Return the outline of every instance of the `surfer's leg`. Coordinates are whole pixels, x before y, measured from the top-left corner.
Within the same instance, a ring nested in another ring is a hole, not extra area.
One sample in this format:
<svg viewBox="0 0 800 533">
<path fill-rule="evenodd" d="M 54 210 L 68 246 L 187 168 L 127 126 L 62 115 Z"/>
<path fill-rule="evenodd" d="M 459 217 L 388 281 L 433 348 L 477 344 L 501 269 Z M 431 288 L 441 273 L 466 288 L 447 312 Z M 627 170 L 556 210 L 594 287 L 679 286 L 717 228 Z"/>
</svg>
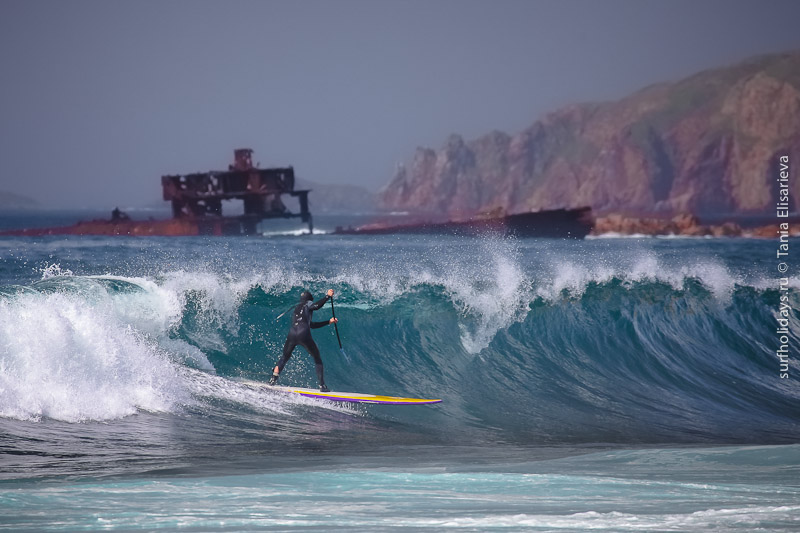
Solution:
<svg viewBox="0 0 800 533">
<path fill-rule="evenodd" d="M 297 343 L 290 335 L 286 340 L 283 350 L 282 356 L 273 370 L 273 374 L 270 380 L 270 384 L 276 384 L 280 373 L 290 358 L 294 349 L 297 345 Z"/>
<path fill-rule="evenodd" d="M 320 388 L 323 392 L 327 392 L 329 390 L 325 384 L 324 377 L 324 369 L 319 350 L 316 344 L 310 336 L 301 344 L 315 360 L 315 368 Z"/>
</svg>

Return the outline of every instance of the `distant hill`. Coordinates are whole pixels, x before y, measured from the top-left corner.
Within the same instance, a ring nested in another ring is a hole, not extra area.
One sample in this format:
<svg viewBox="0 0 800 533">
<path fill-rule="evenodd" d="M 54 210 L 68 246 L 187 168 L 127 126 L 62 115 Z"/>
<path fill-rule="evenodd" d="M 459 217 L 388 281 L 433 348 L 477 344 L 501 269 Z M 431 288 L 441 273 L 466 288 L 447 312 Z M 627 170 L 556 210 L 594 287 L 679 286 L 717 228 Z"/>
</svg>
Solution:
<svg viewBox="0 0 800 533">
<path fill-rule="evenodd" d="M 309 189 L 313 190 L 309 195 L 310 209 L 312 213 L 328 213 L 347 214 L 372 212 L 376 210 L 377 197 L 375 193 L 371 192 L 365 188 L 353 185 L 335 184 L 322 184 L 298 178 L 295 183 L 295 190 Z M 285 197 L 288 206 L 289 197 Z"/>
<path fill-rule="evenodd" d="M 591 205 L 597 212 L 728 214 L 774 213 L 776 199 L 777 155 L 786 154 L 795 165 L 800 164 L 800 52 L 756 57 L 728 67 L 704 71 L 678 82 L 652 85 L 616 102 L 572 105 L 549 114 L 514 136 L 496 131 L 469 142 L 453 134 L 438 151 L 419 147 L 410 166 L 401 167 L 380 195 L 381 204 L 389 209 L 434 210 L 460 214 L 501 209 L 511 213 L 543 209 Z M 800 197 L 800 173 L 792 171 L 790 185 L 792 204 Z"/>
<path fill-rule="evenodd" d="M 34 199 L 24 196 L 4 191 L 0 191 L 0 209 L 35 209 L 41 207 Z"/>
</svg>

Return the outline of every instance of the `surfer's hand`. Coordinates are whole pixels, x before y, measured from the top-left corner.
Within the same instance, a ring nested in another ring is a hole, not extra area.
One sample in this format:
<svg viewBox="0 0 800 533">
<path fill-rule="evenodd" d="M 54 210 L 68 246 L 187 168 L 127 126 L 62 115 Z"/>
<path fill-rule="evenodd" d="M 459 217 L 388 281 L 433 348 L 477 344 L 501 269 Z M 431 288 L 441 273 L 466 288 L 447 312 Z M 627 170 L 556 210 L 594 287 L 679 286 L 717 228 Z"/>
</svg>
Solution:
<svg viewBox="0 0 800 533">
<path fill-rule="evenodd" d="M 327 292 L 327 296 L 332 297 L 334 293 L 334 291 L 333 289 L 329 289 Z"/>
<path fill-rule="evenodd" d="M 338 323 L 338 319 L 336 318 L 331 318 L 329 322 L 331 324 L 333 324 Z"/>
</svg>

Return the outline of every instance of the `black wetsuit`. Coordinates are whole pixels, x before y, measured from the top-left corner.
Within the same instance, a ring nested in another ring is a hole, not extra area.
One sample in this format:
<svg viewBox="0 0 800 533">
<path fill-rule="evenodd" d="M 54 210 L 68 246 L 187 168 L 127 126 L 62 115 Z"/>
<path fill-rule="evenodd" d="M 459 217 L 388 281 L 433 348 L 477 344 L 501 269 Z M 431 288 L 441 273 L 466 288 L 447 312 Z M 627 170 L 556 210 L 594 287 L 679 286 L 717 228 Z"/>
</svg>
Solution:
<svg viewBox="0 0 800 533">
<path fill-rule="evenodd" d="M 329 320 L 317 322 L 311 322 L 312 312 L 322 308 L 330 297 L 326 296 L 316 303 L 310 300 L 303 301 L 294 308 L 292 324 L 285 343 L 282 356 L 277 365 L 280 373 L 290 358 L 295 347 L 299 345 L 305 348 L 315 361 L 316 372 L 320 386 L 324 386 L 324 378 L 323 365 L 318 348 L 311 335 L 310 328 L 319 328 L 329 324 Z"/>
</svg>

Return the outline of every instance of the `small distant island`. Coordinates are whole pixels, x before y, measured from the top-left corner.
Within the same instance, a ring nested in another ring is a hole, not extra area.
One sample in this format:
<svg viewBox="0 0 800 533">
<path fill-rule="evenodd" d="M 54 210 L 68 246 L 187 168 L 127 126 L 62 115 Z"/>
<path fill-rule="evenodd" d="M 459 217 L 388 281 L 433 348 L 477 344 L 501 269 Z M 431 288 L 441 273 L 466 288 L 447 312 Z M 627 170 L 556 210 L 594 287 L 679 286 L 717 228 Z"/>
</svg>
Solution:
<svg viewBox="0 0 800 533">
<path fill-rule="evenodd" d="M 25 210 L 36 209 L 41 207 L 39 203 L 33 199 L 29 197 L 5 191 L 0 191 L 0 209 L 7 210 Z"/>
</svg>

